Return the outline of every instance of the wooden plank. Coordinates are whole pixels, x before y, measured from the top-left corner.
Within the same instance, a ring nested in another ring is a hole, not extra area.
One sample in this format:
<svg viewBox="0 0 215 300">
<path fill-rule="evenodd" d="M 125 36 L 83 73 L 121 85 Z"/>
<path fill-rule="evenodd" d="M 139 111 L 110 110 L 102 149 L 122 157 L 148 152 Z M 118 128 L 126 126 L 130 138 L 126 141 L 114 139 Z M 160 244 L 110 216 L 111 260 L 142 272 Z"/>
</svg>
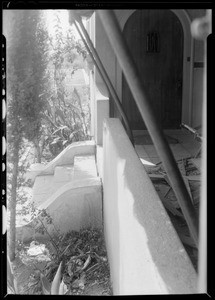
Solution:
<svg viewBox="0 0 215 300">
<path fill-rule="evenodd" d="M 182 243 L 183 243 L 194 248 L 196 248 L 196 246 L 194 242 L 191 237 L 187 236 L 182 233 L 179 233 L 179 235 L 181 239 Z"/>
<path fill-rule="evenodd" d="M 182 242 L 183 243 L 190 246 L 194 248 L 197 248 L 191 236 L 190 235 L 188 228 L 185 224 L 185 226 L 179 223 L 176 218 L 173 218 L 171 219 L 174 226 Z"/>
<path fill-rule="evenodd" d="M 193 204 L 192 192 L 191 194 L 191 192 L 189 182 L 187 178 L 186 177 L 186 170 L 185 168 L 186 160 L 182 159 L 180 164 L 179 162 L 178 164 L 179 170 L 180 170 L 185 184 L 187 188 L 189 194 L 191 198 Z"/>
<path fill-rule="evenodd" d="M 166 199 L 160 194 L 159 195 L 159 196 L 165 208 L 171 212 L 172 214 L 183 218 L 183 214 L 175 208 L 171 202 Z"/>
<path fill-rule="evenodd" d="M 201 181 L 201 176 L 199 175 L 190 175 L 185 177 L 190 181 Z"/>
<path fill-rule="evenodd" d="M 152 179 L 165 179 L 164 175 L 165 176 L 166 175 L 158 174 L 148 174 L 148 176 Z"/>
<path fill-rule="evenodd" d="M 148 174 L 148 176 L 152 179 L 165 179 L 169 184 L 170 186 L 170 183 L 167 176 L 162 174 Z M 183 176 L 182 174 L 182 176 L 185 180 L 194 181 L 201 181 L 201 176 L 199 175 L 195 175 Z"/>
<path fill-rule="evenodd" d="M 201 171 L 201 158 L 194 158 L 196 159 L 191 159 L 191 161 L 199 171 L 200 173 Z"/>
</svg>

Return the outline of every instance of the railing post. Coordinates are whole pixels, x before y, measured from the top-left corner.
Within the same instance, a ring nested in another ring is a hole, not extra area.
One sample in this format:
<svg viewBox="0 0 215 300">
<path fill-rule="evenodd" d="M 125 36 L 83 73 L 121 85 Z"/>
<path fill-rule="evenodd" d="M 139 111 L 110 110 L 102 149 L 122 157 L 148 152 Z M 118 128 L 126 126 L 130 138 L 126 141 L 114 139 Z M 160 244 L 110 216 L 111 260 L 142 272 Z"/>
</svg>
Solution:
<svg viewBox="0 0 215 300">
<path fill-rule="evenodd" d="M 141 115 L 144 121 L 152 139 L 156 149 L 162 161 L 171 184 L 183 213 L 191 234 L 195 243 L 198 248 L 198 219 L 194 208 L 191 201 L 190 197 L 183 180 L 171 150 L 166 140 L 160 125 L 156 119 L 149 100 L 145 93 L 138 71 L 130 53 L 114 13 L 110 10 L 98 10 L 99 16 L 111 44 L 117 57 L 129 86 L 134 98 Z"/>
</svg>

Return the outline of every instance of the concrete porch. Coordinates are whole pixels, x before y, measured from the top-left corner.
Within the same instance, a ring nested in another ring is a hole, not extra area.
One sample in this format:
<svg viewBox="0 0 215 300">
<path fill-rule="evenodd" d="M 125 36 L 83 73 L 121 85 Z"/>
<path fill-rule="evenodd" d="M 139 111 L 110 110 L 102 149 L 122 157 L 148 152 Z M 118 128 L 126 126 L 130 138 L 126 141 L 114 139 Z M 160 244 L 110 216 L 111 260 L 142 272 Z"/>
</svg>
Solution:
<svg viewBox="0 0 215 300">
<path fill-rule="evenodd" d="M 176 160 L 179 160 L 183 158 L 194 158 L 196 162 L 199 166 L 200 162 L 200 158 L 196 157 L 201 147 L 201 143 L 194 139 L 193 135 L 184 129 L 177 130 L 164 130 L 164 133 Z M 154 164 L 161 162 L 161 161 L 157 152 L 149 135 L 148 131 L 134 131 L 135 150 L 137 151 L 139 157 L 144 160 L 148 161 Z"/>
</svg>

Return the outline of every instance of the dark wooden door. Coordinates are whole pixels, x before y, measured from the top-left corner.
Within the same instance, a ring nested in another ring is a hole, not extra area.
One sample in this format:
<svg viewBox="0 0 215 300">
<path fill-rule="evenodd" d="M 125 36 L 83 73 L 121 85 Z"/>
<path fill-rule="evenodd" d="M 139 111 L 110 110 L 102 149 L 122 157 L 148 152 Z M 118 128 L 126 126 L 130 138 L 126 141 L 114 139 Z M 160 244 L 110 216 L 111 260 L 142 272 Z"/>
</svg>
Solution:
<svg viewBox="0 0 215 300">
<path fill-rule="evenodd" d="M 135 62 L 138 68 L 143 85 L 150 101 L 154 109 L 155 114 L 163 129 L 175 129 L 180 127 L 181 120 L 182 100 L 182 84 L 183 62 L 183 30 L 181 24 L 175 14 L 169 10 L 138 10 L 131 15 L 125 26 L 123 32 Z M 122 77 L 122 102 L 129 119 L 132 130 L 139 130 L 146 129 L 145 125 L 140 115 L 124 76 Z"/>
</svg>

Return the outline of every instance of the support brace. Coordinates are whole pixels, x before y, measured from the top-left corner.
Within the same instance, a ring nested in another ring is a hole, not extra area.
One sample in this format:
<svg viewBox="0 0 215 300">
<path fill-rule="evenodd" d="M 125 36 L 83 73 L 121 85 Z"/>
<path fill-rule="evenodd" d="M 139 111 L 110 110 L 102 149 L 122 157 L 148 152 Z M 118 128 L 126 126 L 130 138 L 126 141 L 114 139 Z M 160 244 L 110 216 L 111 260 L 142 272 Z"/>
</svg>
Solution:
<svg viewBox="0 0 215 300">
<path fill-rule="evenodd" d="M 160 125 L 155 117 L 148 97 L 145 92 L 136 66 L 131 55 L 113 11 L 109 10 L 98 10 L 99 16 L 111 44 L 117 57 L 136 103 L 142 117 L 144 121 L 158 153 L 162 161 L 169 179 L 183 213 L 191 234 L 196 245 L 198 248 L 198 219 L 188 192 L 185 185 L 171 150 L 166 140 Z"/>
</svg>

